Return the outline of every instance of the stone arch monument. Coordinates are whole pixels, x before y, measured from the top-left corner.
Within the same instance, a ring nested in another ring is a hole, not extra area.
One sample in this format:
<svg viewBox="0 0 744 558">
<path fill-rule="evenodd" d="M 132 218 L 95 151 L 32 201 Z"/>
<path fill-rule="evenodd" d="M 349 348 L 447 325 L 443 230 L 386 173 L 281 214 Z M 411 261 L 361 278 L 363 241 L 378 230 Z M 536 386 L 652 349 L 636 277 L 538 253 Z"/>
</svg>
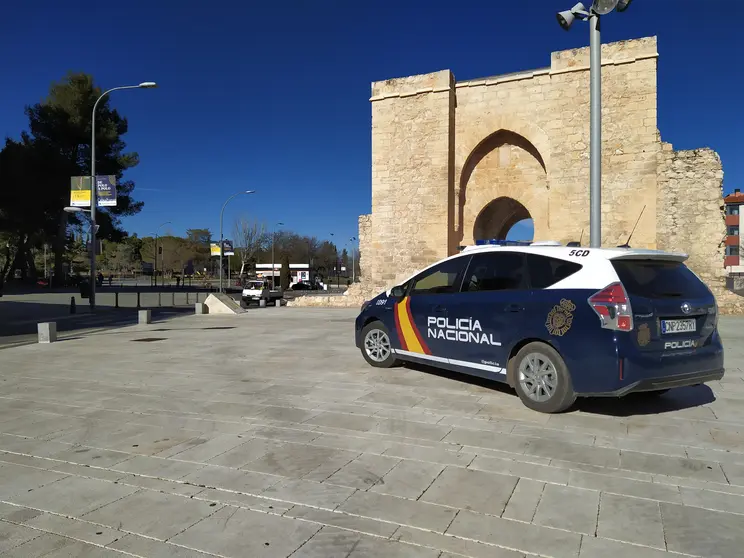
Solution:
<svg viewBox="0 0 744 558">
<path fill-rule="evenodd" d="M 535 223 L 535 240 L 578 241 L 583 232 L 583 245 L 589 245 L 589 51 L 584 48 L 551 53 L 550 67 L 460 82 L 447 70 L 372 83 L 372 213 L 359 218 L 360 259 L 362 283 L 351 288 L 344 299 L 352 305 L 392 285 L 426 265 L 457 252 L 459 245 L 472 244 L 478 234 L 497 234 L 527 214 Z M 723 312 L 744 308 L 742 300 L 724 289 L 722 170 L 719 156 L 710 149 L 675 152 L 670 144 L 662 143 L 657 124 L 657 38 L 651 37 L 603 45 L 602 245 L 623 245 L 640 215 L 631 246 L 685 251 L 690 255 L 688 264 L 713 288 Z"/>
</svg>

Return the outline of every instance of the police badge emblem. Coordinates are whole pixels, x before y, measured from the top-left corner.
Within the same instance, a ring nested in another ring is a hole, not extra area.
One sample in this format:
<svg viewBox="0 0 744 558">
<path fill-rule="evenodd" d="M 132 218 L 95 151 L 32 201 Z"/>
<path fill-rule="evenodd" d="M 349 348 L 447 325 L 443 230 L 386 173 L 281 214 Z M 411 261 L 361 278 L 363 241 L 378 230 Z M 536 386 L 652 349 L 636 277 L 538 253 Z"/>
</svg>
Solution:
<svg viewBox="0 0 744 558">
<path fill-rule="evenodd" d="M 575 304 L 569 300 L 565 299 L 561 299 L 560 303 L 552 308 L 547 317 L 545 325 L 549 333 L 556 336 L 562 336 L 569 331 L 572 325 L 573 317 L 572 313 L 576 308 Z"/>
<path fill-rule="evenodd" d="M 637 337 L 637 341 L 640 347 L 644 347 L 650 343 L 651 338 L 651 334 L 648 324 L 641 324 L 638 329 Z"/>
</svg>

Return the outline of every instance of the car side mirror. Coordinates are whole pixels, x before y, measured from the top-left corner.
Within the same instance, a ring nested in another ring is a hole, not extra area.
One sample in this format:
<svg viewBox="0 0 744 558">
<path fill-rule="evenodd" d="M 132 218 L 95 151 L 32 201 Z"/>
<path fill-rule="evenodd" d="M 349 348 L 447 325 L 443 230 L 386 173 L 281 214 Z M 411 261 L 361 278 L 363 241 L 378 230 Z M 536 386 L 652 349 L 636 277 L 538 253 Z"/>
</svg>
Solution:
<svg viewBox="0 0 744 558">
<path fill-rule="evenodd" d="M 391 296 L 399 298 L 404 296 L 405 293 L 405 289 L 401 286 L 396 286 L 391 289 Z"/>
</svg>

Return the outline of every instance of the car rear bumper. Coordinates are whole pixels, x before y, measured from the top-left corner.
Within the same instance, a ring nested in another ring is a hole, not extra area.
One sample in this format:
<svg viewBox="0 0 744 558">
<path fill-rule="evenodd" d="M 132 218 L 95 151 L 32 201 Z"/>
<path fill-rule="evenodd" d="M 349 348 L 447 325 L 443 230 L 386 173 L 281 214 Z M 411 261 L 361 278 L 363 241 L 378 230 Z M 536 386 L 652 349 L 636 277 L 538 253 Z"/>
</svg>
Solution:
<svg viewBox="0 0 744 558">
<path fill-rule="evenodd" d="M 699 371 L 681 374 L 642 379 L 611 392 L 576 394 L 580 396 L 604 397 L 619 397 L 633 393 L 664 390 L 672 388 L 691 386 L 722 379 L 724 375 L 724 368 L 718 368 L 718 369 Z"/>
</svg>

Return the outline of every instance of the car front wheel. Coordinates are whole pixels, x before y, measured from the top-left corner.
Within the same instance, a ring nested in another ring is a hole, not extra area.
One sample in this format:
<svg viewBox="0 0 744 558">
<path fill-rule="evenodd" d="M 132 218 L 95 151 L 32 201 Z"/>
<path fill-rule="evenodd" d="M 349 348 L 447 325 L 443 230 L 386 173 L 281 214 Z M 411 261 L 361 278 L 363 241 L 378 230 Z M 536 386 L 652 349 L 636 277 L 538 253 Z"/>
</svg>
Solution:
<svg viewBox="0 0 744 558">
<path fill-rule="evenodd" d="M 366 361 L 372 366 L 382 368 L 388 368 L 394 366 L 397 362 L 394 356 L 393 349 L 391 344 L 389 332 L 382 322 L 376 321 L 366 325 L 362 331 L 362 346 L 361 351 Z"/>
<path fill-rule="evenodd" d="M 513 375 L 515 388 L 524 405 L 533 410 L 544 413 L 559 413 L 569 408 L 575 402 L 576 397 L 569 372 L 560 354 L 552 347 L 544 343 L 534 342 L 524 346 L 510 362 L 510 366 L 514 366 Z"/>
</svg>

